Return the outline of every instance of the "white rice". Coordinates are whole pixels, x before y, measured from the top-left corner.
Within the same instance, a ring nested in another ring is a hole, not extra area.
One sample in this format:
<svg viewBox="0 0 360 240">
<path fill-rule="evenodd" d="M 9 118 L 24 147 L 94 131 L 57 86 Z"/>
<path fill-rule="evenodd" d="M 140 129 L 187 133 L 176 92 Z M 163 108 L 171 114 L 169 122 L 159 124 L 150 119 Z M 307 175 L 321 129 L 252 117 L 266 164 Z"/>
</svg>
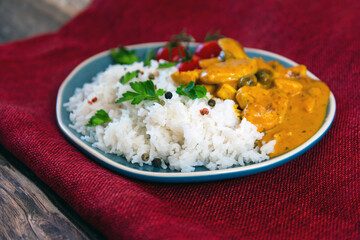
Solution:
<svg viewBox="0 0 360 240">
<path fill-rule="evenodd" d="M 192 100 L 185 96 L 179 96 L 175 91 L 178 86 L 172 82 L 170 75 L 178 69 L 174 67 L 166 69 L 158 69 L 158 61 L 151 61 L 151 67 L 144 66 L 142 62 L 129 65 L 111 65 L 104 71 L 95 76 L 91 83 L 87 83 L 80 89 L 76 89 L 75 93 L 65 105 L 70 114 L 71 127 L 83 135 L 82 139 L 92 143 L 93 147 L 99 148 L 105 152 L 123 156 L 132 163 L 152 165 L 152 160 L 156 158 L 162 159 L 161 167 L 184 172 L 193 172 L 196 166 L 204 166 L 211 170 L 228 168 L 237 165 L 244 165 L 248 163 L 256 163 L 269 159 L 268 154 L 274 150 L 275 140 L 268 142 L 260 148 L 255 145 L 255 141 L 263 138 L 263 133 L 258 132 L 256 126 L 244 119 L 240 122 L 239 118 L 234 110 L 234 101 L 217 99 L 214 107 L 208 106 L 206 98 Z M 115 100 L 122 96 L 127 91 L 133 91 L 128 83 L 124 85 L 118 81 L 126 72 L 138 70 L 144 72 L 130 82 L 147 81 L 150 73 L 159 72 L 159 76 L 153 80 L 156 87 L 172 92 L 173 96 L 170 100 L 160 96 L 166 102 L 163 106 L 155 101 L 143 101 L 139 104 L 132 106 L 131 101 L 115 104 Z M 93 115 L 100 109 L 104 109 L 109 115 L 112 121 L 106 124 L 90 127 L 85 126 Z M 144 162 L 141 156 L 145 153 L 149 154 L 151 160 Z M 209 115 L 201 115 L 200 110 L 204 108 L 209 109 Z M 96 96 L 97 101 L 91 104 L 87 103 Z"/>
</svg>

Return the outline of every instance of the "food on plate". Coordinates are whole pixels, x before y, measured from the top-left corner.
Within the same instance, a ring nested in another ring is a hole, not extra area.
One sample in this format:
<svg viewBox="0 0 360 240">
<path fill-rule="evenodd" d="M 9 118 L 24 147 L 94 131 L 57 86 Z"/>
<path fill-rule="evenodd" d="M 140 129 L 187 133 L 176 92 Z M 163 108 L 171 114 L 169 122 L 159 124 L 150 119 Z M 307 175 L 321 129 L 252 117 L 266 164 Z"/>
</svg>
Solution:
<svg viewBox="0 0 360 240">
<path fill-rule="evenodd" d="M 207 88 L 212 95 L 221 99 L 230 99 L 236 103 L 240 112 L 240 118 L 245 118 L 257 127 L 258 131 L 264 133 L 263 141 L 276 140 L 275 149 L 269 156 L 276 156 L 289 151 L 302 144 L 317 132 L 324 120 L 329 99 L 330 91 L 325 83 L 308 77 L 306 67 L 302 65 L 286 68 L 276 61 L 265 62 L 262 58 L 256 58 L 250 59 L 246 54 L 241 44 L 232 38 L 222 38 L 218 40 L 218 44 L 222 50 L 217 57 L 202 60 L 198 63 L 201 68 L 183 72 L 179 71 L 172 74 L 172 79 L 179 84 L 185 84 L 192 81 Z"/>
<path fill-rule="evenodd" d="M 285 68 L 277 61 L 266 62 L 259 58 L 249 58 L 238 41 L 228 38 L 211 39 L 209 43 L 200 44 L 193 52 L 186 43 L 193 38 L 183 32 L 181 37 L 173 37 L 169 43 L 148 56 L 142 63 L 134 51 L 121 47 L 111 52 L 115 64 L 110 65 L 105 71 L 99 73 L 81 88 L 76 89 L 74 94 L 65 105 L 70 114 L 71 127 L 81 134 L 83 140 L 90 142 L 93 146 L 106 152 L 123 156 L 131 163 L 144 164 L 185 172 L 194 171 L 196 166 L 204 166 L 211 170 L 221 169 L 261 162 L 290 150 L 304 142 L 316 132 L 323 122 L 330 91 L 324 83 L 306 77 L 306 67 L 302 65 L 291 68 Z"/>
</svg>

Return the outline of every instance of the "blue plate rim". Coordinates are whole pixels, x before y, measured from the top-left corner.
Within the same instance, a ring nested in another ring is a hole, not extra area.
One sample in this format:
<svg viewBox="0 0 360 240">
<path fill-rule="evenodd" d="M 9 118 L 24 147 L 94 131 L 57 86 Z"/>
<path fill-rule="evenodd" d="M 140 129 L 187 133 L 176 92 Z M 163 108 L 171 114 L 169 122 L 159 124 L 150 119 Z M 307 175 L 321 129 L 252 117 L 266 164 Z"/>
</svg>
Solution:
<svg viewBox="0 0 360 240">
<path fill-rule="evenodd" d="M 272 169 L 293 160 L 307 151 L 314 145 L 324 136 L 331 126 L 334 120 L 336 111 L 336 103 L 334 95 L 330 92 L 327 114 L 321 127 L 310 139 L 298 147 L 286 153 L 262 162 L 244 166 L 236 166 L 226 169 L 192 172 L 187 173 L 177 172 L 157 172 L 145 171 L 125 166 L 108 158 L 91 147 L 87 145 L 70 131 L 69 127 L 64 124 L 61 113 L 62 105 L 62 97 L 65 87 L 77 72 L 86 65 L 97 59 L 106 55 L 110 54 L 110 50 L 106 50 L 86 59 L 77 66 L 65 79 L 58 90 L 56 106 L 56 116 L 58 125 L 61 130 L 70 141 L 78 147 L 86 154 L 91 157 L 99 163 L 117 172 L 127 176 L 147 181 L 176 183 L 177 182 L 196 182 L 217 180 L 245 176 L 258 173 Z M 293 66 L 300 65 L 296 62 L 278 54 L 264 50 L 252 48 L 245 48 L 245 51 L 265 55 L 288 63 Z M 125 46 L 129 49 L 149 47 L 159 47 L 165 44 L 165 42 L 154 42 L 150 43 L 145 43 Z M 320 79 L 308 70 L 308 76 L 314 79 Z M 200 43 L 191 43 L 192 46 L 196 46 Z"/>
</svg>

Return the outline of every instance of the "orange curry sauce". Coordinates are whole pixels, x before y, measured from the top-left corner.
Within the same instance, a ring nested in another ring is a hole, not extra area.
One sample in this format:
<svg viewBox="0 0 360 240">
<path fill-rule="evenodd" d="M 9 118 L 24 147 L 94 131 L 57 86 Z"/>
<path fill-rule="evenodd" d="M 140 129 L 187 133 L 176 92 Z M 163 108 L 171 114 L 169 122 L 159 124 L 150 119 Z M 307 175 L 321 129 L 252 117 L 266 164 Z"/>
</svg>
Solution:
<svg viewBox="0 0 360 240">
<path fill-rule="evenodd" d="M 182 72 L 176 72 L 172 75 L 172 79 L 179 84 L 186 84 L 193 80 L 196 84 L 205 86 L 211 94 L 222 99 L 233 99 L 238 105 L 240 119 L 245 118 L 256 126 L 260 132 L 264 132 L 263 141 L 277 140 L 274 152 L 268 155 L 273 157 L 284 153 L 302 144 L 317 132 L 324 120 L 329 99 L 330 91 L 326 84 L 320 81 L 307 78 L 307 70 L 305 66 L 301 65 L 285 69 L 278 61 L 265 62 L 260 58 L 249 59 L 241 44 L 231 38 L 224 38 L 217 41 L 222 50 L 222 54 L 217 58 L 205 59 L 199 62 L 201 69 Z"/>
</svg>

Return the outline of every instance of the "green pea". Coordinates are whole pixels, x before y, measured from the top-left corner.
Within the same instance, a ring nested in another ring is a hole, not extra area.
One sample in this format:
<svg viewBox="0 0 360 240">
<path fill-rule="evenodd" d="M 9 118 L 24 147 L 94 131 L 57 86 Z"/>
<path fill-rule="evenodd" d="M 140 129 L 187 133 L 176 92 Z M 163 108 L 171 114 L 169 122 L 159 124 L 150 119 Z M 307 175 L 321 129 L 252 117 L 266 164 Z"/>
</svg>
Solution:
<svg viewBox="0 0 360 240">
<path fill-rule="evenodd" d="M 240 88 L 244 86 L 256 86 L 258 81 L 257 80 L 256 76 L 252 74 L 248 74 L 250 75 L 246 75 L 239 80 L 238 83 L 238 88 Z"/>
<path fill-rule="evenodd" d="M 259 69 L 257 73 L 255 75 L 257 78 L 259 83 L 263 85 L 265 87 L 270 88 L 273 82 L 273 75 L 272 71 L 271 71 L 267 69 Z"/>
</svg>

